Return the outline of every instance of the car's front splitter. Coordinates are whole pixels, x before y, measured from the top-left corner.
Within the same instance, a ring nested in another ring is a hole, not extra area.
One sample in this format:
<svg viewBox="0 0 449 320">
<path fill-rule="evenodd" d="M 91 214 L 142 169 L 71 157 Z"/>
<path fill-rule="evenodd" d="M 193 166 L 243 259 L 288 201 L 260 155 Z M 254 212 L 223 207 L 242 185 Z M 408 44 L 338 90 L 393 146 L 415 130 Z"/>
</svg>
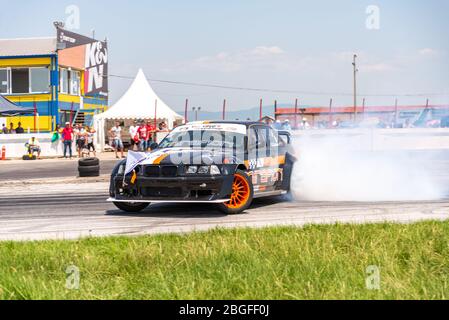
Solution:
<svg viewBox="0 0 449 320">
<path fill-rule="evenodd" d="M 127 203 L 131 202 L 150 203 L 224 203 L 230 201 L 230 199 L 226 199 L 208 200 L 153 200 L 133 199 L 116 199 L 111 197 L 106 200 L 109 202 L 123 202 Z"/>
</svg>

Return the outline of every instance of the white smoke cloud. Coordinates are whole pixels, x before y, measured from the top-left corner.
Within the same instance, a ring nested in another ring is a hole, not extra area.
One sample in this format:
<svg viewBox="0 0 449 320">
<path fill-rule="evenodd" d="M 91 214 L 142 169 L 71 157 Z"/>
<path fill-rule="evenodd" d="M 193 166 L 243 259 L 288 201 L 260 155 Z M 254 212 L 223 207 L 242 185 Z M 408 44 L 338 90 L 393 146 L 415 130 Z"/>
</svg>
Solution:
<svg viewBox="0 0 449 320">
<path fill-rule="evenodd" d="M 430 171 L 428 163 L 433 160 L 428 158 L 420 161 L 409 153 L 399 150 L 371 151 L 372 143 L 370 135 L 355 135 L 351 138 L 326 134 L 318 138 L 313 138 L 307 135 L 299 137 L 294 145 L 298 158 L 292 177 L 292 193 L 295 200 L 324 201 L 413 201 L 441 199 L 444 195 L 444 189 L 435 181 L 435 174 Z"/>
</svg>

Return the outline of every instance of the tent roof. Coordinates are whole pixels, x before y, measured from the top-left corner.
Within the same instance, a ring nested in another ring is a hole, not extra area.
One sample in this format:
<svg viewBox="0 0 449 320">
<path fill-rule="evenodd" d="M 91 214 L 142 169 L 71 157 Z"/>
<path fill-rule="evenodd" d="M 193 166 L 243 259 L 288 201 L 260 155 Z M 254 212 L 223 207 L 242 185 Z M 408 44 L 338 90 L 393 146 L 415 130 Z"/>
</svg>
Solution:
<svg viewBox="0 0 449 320">
<path fill-rule="evenodd" d="M 170 121 L 173 121 L 184 118 L 174 111 L 161 100 L 154 91 L 148 82 L 141 68 L 138 72 L 133 82 L 125 94 L 112 106 L 105 112 L 94 117 L 97 119 L 154 119 L 155 113 L 155 105 L 157 100 L 156 115 L 158 119 L 166 119 Z"/>
<path fill-rule="evenodd" d="M 30 109 L 19 106 L 13 103 L 0 94 L 0 115 L 5 116 L 12 116 L 16 115 L 23 114 L 33 113 L 33 109 Z"/>
</svg>

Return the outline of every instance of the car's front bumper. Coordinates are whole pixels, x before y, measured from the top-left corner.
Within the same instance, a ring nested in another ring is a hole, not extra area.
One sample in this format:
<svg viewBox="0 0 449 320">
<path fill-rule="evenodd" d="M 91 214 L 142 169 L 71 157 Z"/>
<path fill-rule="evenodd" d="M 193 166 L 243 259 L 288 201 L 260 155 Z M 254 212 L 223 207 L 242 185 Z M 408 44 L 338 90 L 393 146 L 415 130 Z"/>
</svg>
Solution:
<svg viewBox="0 0 449 320">
<path fill-rule="evenodd" d="M 123 176 L 118 175 L 112 178 L 111 184 L 110 201 L 121 202 L 181 202 L 179 203 L 188 202 L 212 202 L 220 203 L 228 201 L 232 192 L 233 175 L 207 176 L 202 176 L 198 175 L 192 176 L 168 177 L 150 177 L 138 176 L 134 184 L 132 185 L 128 176 L 125 180 L 125 185 L 123 185 Z"/>
</svg>

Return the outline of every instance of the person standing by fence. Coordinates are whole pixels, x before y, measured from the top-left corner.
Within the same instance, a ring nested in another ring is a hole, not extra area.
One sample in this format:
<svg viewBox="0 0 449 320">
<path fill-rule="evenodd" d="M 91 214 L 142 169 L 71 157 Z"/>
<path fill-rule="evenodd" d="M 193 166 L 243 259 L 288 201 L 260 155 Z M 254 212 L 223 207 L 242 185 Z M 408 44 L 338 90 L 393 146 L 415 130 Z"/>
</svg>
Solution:
<svg viewBox="0 0 449 320">
<path fill-rule="evenodd" d="M 63 147 L 65 148 L 63 150 L 64 154 L 64 158 L 67 158 L 67 149 L 68 149 L 70 157 L 71 160 L 72 158 L 72 149 L 73 135 L 73 131 L 71 127 L 69 122 L 66 122 L 65 127 L 62 132 Z"/>
<path fill-rule="evenodd" d="M 121 158 L 125 158 L 124 155 L 124 147 L 121 136 L 122 129 L 120 125 L 120 122 L 117 121 L 115 126 L 111 128 L 110 132 L 111 132 L 113 140 L 113 147 L 115 151 L 116 156 L 117 160 L 119 158 L 118 153 L 120 150 L 121 156 Z"/>
<path fill-rule="evenodd" d="M 139 136 L 140 142 L 140 148 L 142 152 L 146 152 L 148 147 L 148 138 L 149 134 L 147 128 L 147 127 L 143 121 L 142 121 L 137 131 Z"/>
</svg>

